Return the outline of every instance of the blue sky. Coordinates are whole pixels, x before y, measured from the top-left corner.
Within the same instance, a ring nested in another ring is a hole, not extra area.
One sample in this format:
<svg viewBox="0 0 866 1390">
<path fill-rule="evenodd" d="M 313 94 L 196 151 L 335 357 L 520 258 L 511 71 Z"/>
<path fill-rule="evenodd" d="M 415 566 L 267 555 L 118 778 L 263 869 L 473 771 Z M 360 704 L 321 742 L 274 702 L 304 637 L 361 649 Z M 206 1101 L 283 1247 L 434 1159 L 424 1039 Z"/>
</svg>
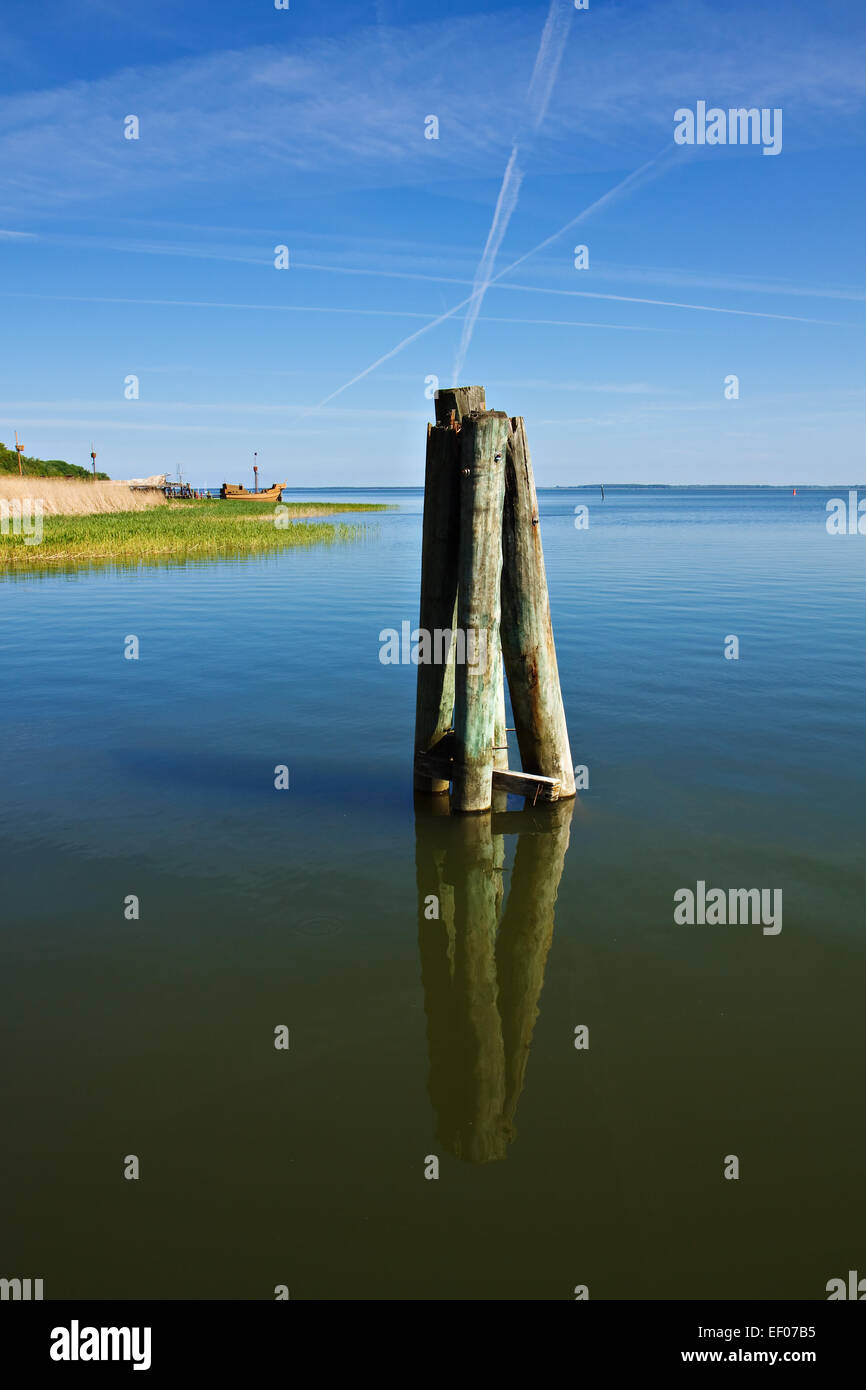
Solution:
<svg viewBox="0 0 866 1390">
<path fill-rule="evenodd" d="M 846 483 L 864 478 L 864 103 L 866 99 L 866 9 L 859 0 L 593 1 L 581 12 L 568 0 L 519 5 L 292 0 L 287 12 L 264 0 L 129 4 L 76 0 L 46 10 L 28 0 L 5 0 L 0 22 L 5 92 L 0 100 L 0 311 L 3 315 L 0 438 L 10 444 L 16 427 L 28 453 L 87 465 L 93 439 L 101 468 L 118 478 L 179 469 L 192 483 L 249 482 L 256 450 L 264 483 L 287 478 L 290 486 L 422 483 L 428 377 L 486 384 L 489 406 L 525 416 L 539 482 Z M 783 151 L 773 158 L 752 146 L 676 146 L 674 110 L 707 105 L 783 109 Z M 291 269 L 274 269 L 274 246 L 289 246 Z M 124 118 L 139 117 L 140 139 L 124 140 Z M 575 245 L 589 246 L 589 269 L 574 269 Z M 724 399 L 727 375 L 739 377 L 739 400 Z M 139 400 L 124 399 L 124 380 L 139 377 Z M 439 118 L 439 140 L 424 139 L 427 116 Z"/>
</svg>

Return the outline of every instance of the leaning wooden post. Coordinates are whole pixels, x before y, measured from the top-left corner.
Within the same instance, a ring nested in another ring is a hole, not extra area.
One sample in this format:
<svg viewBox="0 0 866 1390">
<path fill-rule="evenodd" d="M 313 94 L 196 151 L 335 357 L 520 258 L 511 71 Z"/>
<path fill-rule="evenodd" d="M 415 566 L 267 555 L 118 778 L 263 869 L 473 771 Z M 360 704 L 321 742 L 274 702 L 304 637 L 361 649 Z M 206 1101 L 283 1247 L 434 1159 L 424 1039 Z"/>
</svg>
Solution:
<svg viewBox="0 0 866 1390">
<path fill-rule="evenodd" d="M 453 634 L 456 617 L 460 489 L 459 483 L 460 451 L 459 428 L 463 416 L 473 410 L 485 410 L 484 387 L 449 388 L 436 394 L 436 426 L 428 426 L 422 548 L 422 561 L 419 629 L 428 633 L 433 661 L 418 665 L 416 704 L 415 753 L 424 753 L 434 747 L 452 727 L 455 692 Z M 448 793 L 450 781 L 415 771 L 414 785 L 417 792 Z M 453 633 L 445 663 L 434 661 L 439 648 L 434 635 L 436 631 Z"/>
<path fill-rule="evenodd" d="M 457 564 L 459 533 L 459 433 L 451 424 L 443 427 L 428 426 L 422 549 L 422 563 L 419 629 L 428 632 L 433 660 L 418 665 L 416 703 L 415 752 L 425 752 L 436 744 L 452 726 L 454 686 L 453 642 L 449 643 L 446 660 L 437 662 L 434 633 L 438 630 L 453 634 L 457 588 Z M 413 782 L 417 791 L 448 792 L 448 781 L 431 777 L 416 771 Z"/>
<path fill-rule="evenodd" d="M 483 811 L 491 808 L 495 734 L 499 687 L 498 668 L 503 505 L 508 418 L 503 411 L 473 414 L 462 421 L 461 434 L 460 538 L 458 572 L 457 659 L 455 674 L 455 743 L 452 808 L 459 811 Z"/>
<path fill-rule="evenodd" d="M 559 779 L 561 797 L 574 797 L 576 788 L 558 672 L 541 541 L 536 490 L 523 418 L 513 418 L 508 434 L 502 543 L 503 549 L 501 640 L 523 772 Z"/>
</svg>

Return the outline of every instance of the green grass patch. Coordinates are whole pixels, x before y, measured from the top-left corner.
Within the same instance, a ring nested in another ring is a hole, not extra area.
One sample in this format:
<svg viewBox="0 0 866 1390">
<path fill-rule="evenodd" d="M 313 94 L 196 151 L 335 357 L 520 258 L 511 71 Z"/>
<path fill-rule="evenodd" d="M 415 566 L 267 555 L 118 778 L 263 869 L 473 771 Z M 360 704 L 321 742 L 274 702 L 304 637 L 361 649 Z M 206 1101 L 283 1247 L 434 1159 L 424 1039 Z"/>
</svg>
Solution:
<svg viewBox="0 0 866 1390">
<path fill-rule="evenodd" d="M 337 513 L 382 511 L 390 508 L 366 504 L 282 503 L 284 524 L 277 526 L 275 506 L 252 502 L 209 502 L 192 500 L 158 506 L 144 511 L 44 517 L 42 542 L 28 545 L 22 535 L 0 534 L 0 567 L 19 571 L 85 563 L 131 563 L 213 555 L 241 555 L 353 540 L 363 535 L 365 527 L 328 523 L 317 518 Z"/>
</svg>

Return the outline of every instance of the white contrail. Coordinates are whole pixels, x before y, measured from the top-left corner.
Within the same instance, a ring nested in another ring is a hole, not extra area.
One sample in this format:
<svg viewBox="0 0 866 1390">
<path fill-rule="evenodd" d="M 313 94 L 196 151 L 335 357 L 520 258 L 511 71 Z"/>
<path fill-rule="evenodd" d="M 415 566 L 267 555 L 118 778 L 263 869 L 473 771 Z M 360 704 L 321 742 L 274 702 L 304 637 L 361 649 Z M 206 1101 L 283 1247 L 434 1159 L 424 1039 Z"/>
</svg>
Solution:
<svg viewBox="0 0 866 1390">
<path fill-rule="evenodd" d="M 337 307 L 285 305 L 213 301 L 188 301 L 121 297 L 53 295 L 8 291 L 12 297 L 49 301 L 151 306 L 158 307 L 251 310 L 280 313 L 316 313 L 339 315 L 416 318 L 428 320 L 428 314 L 421 311 L 365 309 Z M 644 326 L 568 320 L 494 316 L 480 317 L 481 322 L 572 327 L 586 327 L 617 331 L 654 332 L 661 331 Z M 525 288 L 520 286 L 508 286 L 517 290 Z M 811 323 L 824 321 L 804 320 Z"/>
<path fill-rule="evenodd" d="M 470 308 L 465 320 L 451 378 L 457 382 L 461 376 L 465 359 L 482 305 L 484 295 L 490 283 L 497 255 L 512 215 L 516 207 L 523 175 L 517 163 L 519 149 L 515 144 L 505 172 L 484 251 L 475 276 Z"/>
<path fill-rule="evenodd" d="M 534 293 L 554 294 L 560 296 L 577 297 L 661 307 L 670 307 L 722 314 L 773 319 L 792 322 L 800 322 L 828 326 L 846 326 L 835 321 L 819 320 L 809 317 L 786 315 L 760 311 L 752 311 L 676 301 L 666 301 L 655 299 L 587 291 L 574 291 L 502 282 L 499 288 Z"/>
<path fill-rule="evenodd" d="M 569 0 L 552 0 L 541 39 L 529 86 L 527 99 L 533 130 L 537 131 L 545 117 L 558 72 L 564 45 L 561 33 L 565 26 L 567 17 L 570 23 L 572 16 Z"/>
<path fill-rule="evenodd" d="M 464 323 L 453 371 L 453 380 L 459 380 L 487 288 L 490 284 L 497 255 L 518 201 L 523 172 L 519 164 L 519 142 L 515 141 L 503 178 L 486 244 L 474 278 L 472 302 Z M 545 116 L 556 79 L 564 47 L 564 25 L 567 14 L 566 0 L 552 0 L 529 84 L 527 100 L 532 131 L 537 132 Z"/>
<path fill-rule="evenodd" d="M 475 273 L 470 308 L 464 321 L 451 381 L 459 381 L 468 350 L 484 297 L 493 273 L 493 268 L 514 210 L 523 180 L 523 173 L 517 163 L 517 146 L 514 146 L 496 202 L 496 208 L 478 269 Z"/>
</svg>

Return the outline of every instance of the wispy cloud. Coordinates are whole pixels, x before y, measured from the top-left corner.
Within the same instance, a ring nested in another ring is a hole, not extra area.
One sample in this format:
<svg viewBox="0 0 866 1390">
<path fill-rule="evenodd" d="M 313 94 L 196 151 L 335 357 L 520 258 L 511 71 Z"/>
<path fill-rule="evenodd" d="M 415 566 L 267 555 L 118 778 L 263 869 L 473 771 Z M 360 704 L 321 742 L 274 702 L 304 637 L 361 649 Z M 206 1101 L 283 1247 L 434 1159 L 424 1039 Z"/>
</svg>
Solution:
<svg viewBox="0 0 866 1390">
<path fill-rule="evenodd" d="M 802 6 L 783 17 L 772 6 L 747 10 L 747 22 L 735 23 L 708 0 L 661 0 L 651 7 L 600 6 L 589 22 L 572 9 L 568 19 L 581 25 L 568 84 L 560 83 L 551 101 L 559 36 L 551 29 L 535 63 L 535 14 L 530 6 L 450 17 L 446 34 L 438 17 L 403 25 L 386 62 L 382 51 L 396 33 L 372 19 L 367 28 L 294 41 L 290 53 L 277 46 L 249 47 L 116 71 L 95 80 L 76 80 L 49 91 L 18 92 L 0 97 L 0 165 L 5 206 L 20 211 L 92 202 L 133 213 L 145 193 L 190 190 L 190 207 L 203 188 L 230 190 L 267 177 L 275 194 L 290 187 L 294 199 L 338 189 L 439 184 L 446 172 L 455 187 L 455 151 L 462 179 L 488 178 L 492 160 L 506 162 L 516 139 L 504 89 L 530 92 L 520 111 L 545 113 L 544 138 L 533 143 L 533 170 L 564 174 L 638 163 L 671 131 L 673 109 L 699 92 L 729 94 L 803 113 L 797 136 L 799 148 L 861 139 L 856 122 L 838 120 L 861 111 L 866 97 L 866 53 L 857 31 L 844 35 L 823 21 L 822 6 Z M 455 54 L 483 52 L 470 81 L 455 82 Z M 141 140 L 125 141 L 121 123 L 128 112 L 141 118 Z M 430 111 L 440 115 L 441 140 L 423 139 L 423 117 Z"/>
<path fill-rule="evenodd" d="M 265 175 L 297 197 L 339 188 L 428 181 L 437 177 L 456 141 L 466 169 L 479 171 L 494 151 L 505 151 L 507 139 L 496 117 L 496 93 L 505 64 L 515 67 L 529 23 L 518 12 L 496 26 L 481 75 L 456 94 L 451 65 L 430 64 L 425 53 L 443 42 L 440 28 L 431 24 L 414 26 L 419 41 L 406 44 L 407 59 L 383 70 L 378 27 L 294 45 L 290 55 L 276 46 L 212 53 L 149 67 L 128 68 L 92 81 L 77 81 L 50 91 L 22 93 L 0 99 L 0 160 L 5 198 L 19 208 L 49 209 L 60 203 L 111 200 L 115 211 L 149 190 L 211 189 L 215 180 L 224 191 Z M 429 110 L 439 111 L 444 130 L 440 143 L 424 140 L 423 117 Z M 465 18 L 450 25 L 449 44 L 468 42 L 473 23 Z M 122 123 L 127 113 L 139 116 L 140 140 L 125 140 Z"/>
</svg>

